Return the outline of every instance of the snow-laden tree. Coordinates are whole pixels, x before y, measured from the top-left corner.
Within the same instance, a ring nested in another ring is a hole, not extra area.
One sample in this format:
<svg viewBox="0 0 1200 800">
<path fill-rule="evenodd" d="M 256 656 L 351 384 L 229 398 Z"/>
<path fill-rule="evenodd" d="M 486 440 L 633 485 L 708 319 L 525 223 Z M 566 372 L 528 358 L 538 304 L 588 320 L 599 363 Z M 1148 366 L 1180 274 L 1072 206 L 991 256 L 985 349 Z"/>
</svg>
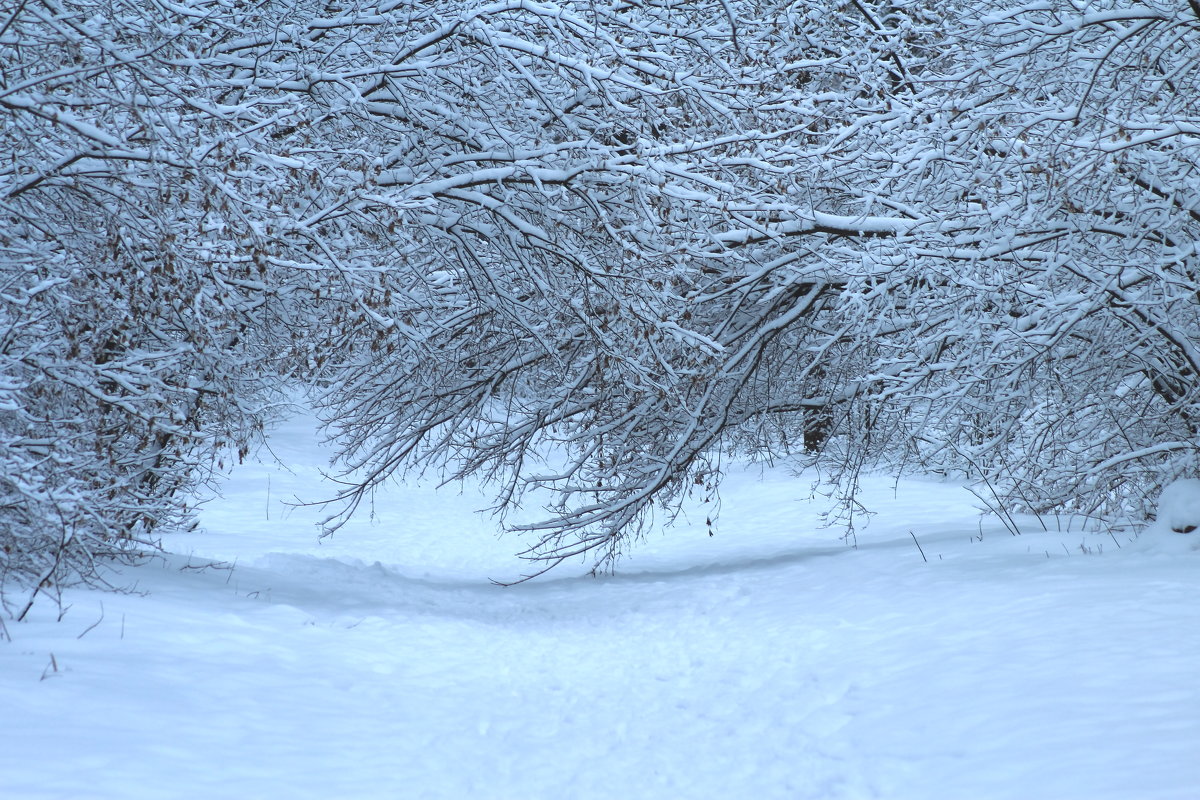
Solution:
<svg viewBox="0 0 1200 800">
<path fill-rule="evenodd" d="M 430 467 L 446 478 L 480 475 L 496 482 L 498 509 L 544 503 L 548 518 L 516 525 L 533 537 L 527 554 L 548 566 L 580 554 L 606 565 L 651 516 L 691 492 L 713 494 L 724 451 L 797 452 L 841 466 L 848 492 L 864 466 L 960 469 L 987 481 L 1004 503 L 1096 509 L 1194 464 L 1197 14 L 1190 2 L 1039 3 L 1027 7 L 920 0 L 640 2 L 413 0 L 383 2 L 24 2 L 0 16 L 0 134 L 8 160 L 0 164 L 2 524 L 3 573 L 37 586 L 89 567 L 94 556 L 140 548 L 150 528 L 180 519 L 187 494 L 225 445 L 242 448 L 260 420 L 265 396 L 284 379 L 308 382 L 348 468 L 347 511 L 400 470 Z"/>
<path fill-rule="evenodd" d="M 984 478 L 1002 502 L 1039 511 L 1064 509 L 1111 514 L 1140 506 L 1156 486 L 1198 468 L 1200 337 L 1200 76 L 1200 6 L 1193 2 L 1043 2 L 1002 8 L 987 3 L 967 16 L 960 32 L 963 70 L 944 79 L 944 101 L 930 108 L 932 137 L 942 146 L 941 162 L 917 180 L 943 180 L 961 188 L 958 203 L 946 206 L 947 194 L 932 194 L 925 212 L 945 220 L 953 236 L 943 254 L 943 271 L 958 272 L 981 298 L 964 369 L 955 370 L 957 404 L 945 405 L 921 445 L 922 452 Z"/>
<path fill-rule="evenodd" d="M 917 206 L 880 195 L 896 163 L 884 154 L 913 147 L 921 78 L 942 55 L 934 41 L 941 19 L 920 5 L 708 2 L 672 5 L 519 2 L 317 3 L 95 5 L 46 0 L 22 4 L 3 21 L 5 132 L 13 154 L 2 195 L 8 222 L 4 268 L 14 287 L 6 377 L 10 469 L 33 483 L 13 483 L 6 574 L 39 584 L 87 567 L 91 555 L 141 547 L 144 530 L 178 518 L 184 495 L 222 444 L 244 445 L 265 386 L 291 375 L 327 388 L 322 404 L 359 482 L 346 495 L 353 501 L 409 462 L 497 478 L 504 508 L 531 492 L 553 506 L 530 554 L 550 560 L 589 550 L 612 558 L 653 507 L 697 486 L 712 491 L 720 447 L 822 446 L 836 430 L 856 438 L 843 449 L 848 460 L 898 430 L 887 400 L 937 375 L 928 365 L 958 311 L 915 271 L 910 231 L 929 223 Z"/>
<path fill-rule="evenodd" d="M 425 4 L 403 7 L 404 25 L 355 31 L 353 47 L 296 46 L 286 63 L 307 57 L 320 63 L 319 100 L 344 152 L 364 152 L 364 186 L 339 186 L 341 221 L 355 226 L 360 261 L 343 272 L 360 303 L 329 306 L 325 409 L 357 482 L 346 495 L 353 501 L 407 465 L 435 465 L 450 477 L 476 473 L 497 480 L 501 509 L 530 496 L 551 507 L 549 520 L 517 526 L 535 534 L 529 554 L 550 564 L 577 554 L 616 555 L 658 502 L 669 504 L 688 491 L 713 491 L 721 447 L 818 447 L 836 431 L 853 436 L 847 460 L 868 444 L 877 449 L 900 429 L 891 398 L 925 385 L 940 372 L 933 365 L 961 313 L 945 287 L 925 280 L 911 231 L 929 223 L 918 205 L 880 196 L 897 166 L 888 152 L 926 145 L 915 132 L 921 78 L 942 55 L 932 41 L 943 20 L 917 4 L 712 2 L 680 4 Z M 259 74 L 314 75 L 313 69 L 254 59 Z M 350 23 L 345 16 L 308 28 L 341 43 L 328 29 Z"/>
<path fill-rule="evenodd" d="M 184 522 L 191 491 L 222 458 L 245 452 L 283 358 L 285 307 L 292 303 L 274 265 L 280 246 L 271 228 L 274 210 L 272 162 L 255 160 L 254 133 L 289 116 L 288 108 L 243 106 L 227 76 L 209 69 L 199 54 L 238 32 L 237 19 L 221 6 L 30 0 L 0 10 L 0 369 L 0 586 L 27 586 L 31 592 L 5 597 L 10 611 L 22 615 L 36 593 L 77 578 L 97 579 L 97 560 L 150 551 L 155 529 Z"/>
<path fill-rule="evenodd" d="M 420 139 L 441 157 L 414 165 L 415 146 L 396 152 L 403 165 L 382 164 L 380 184 L 394 197 L 428 204 L 396 226 L 397 256 L 379 284 L 378 318 L 344 326 L 331 354 L 340 387 L 326 397 L 350 463 L 367 476 L 348 495 L 356 498 L 407 464 L 440 464 L 450 478 L 476 472 L 500 480 L 502 508 L 529 494 L 549 501 L 552 518 L 516 527 L 536 533 L 529 555 L 549 562 L 590 551 L 603 561 L 617 554 L 658 502 L 713 488 L 723 448 L 816 448 L 845 465 L 849 491 L 855 470 L 869 464 L 962 469 L 1007 503 L 1034 509 L 1111 510 L 1194 463 L 1194 371 L 1197 16 L 1189 3 L 1040 4 L 1008 7 L 893 2 L 872 4 L 754 4 L 493 6 L 427 34 L 423 55 L 435 64 L 363 95 L 372 125 L 417 118 L 436 120 Z"/>
</svg>

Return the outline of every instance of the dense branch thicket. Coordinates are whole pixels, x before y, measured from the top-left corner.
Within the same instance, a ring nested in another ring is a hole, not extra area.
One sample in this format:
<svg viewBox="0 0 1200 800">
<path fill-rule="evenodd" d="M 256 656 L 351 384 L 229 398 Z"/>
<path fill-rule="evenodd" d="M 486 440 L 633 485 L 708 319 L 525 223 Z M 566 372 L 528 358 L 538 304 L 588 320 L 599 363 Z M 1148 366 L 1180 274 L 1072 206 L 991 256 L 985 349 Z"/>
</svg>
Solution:
<svg viewBox="0 0 1200 800">
<path fill-rule="evenodd" d="M 328 357 L 334 386 L 325 398 L 348 461 L 363 477 L 352 498 L 410 462 L 445 462 L 452 476 L 481 473 L 500 482 L 502 507 L 531 492 L 549 502 L 555 516 L 524 528 L 539 533 L 532 554 L 552 561 L 594 549 L 610 559 L 657 501 L 670 501 L 691 486 L 713 484 L 715 448 L 731 439 L 765 447 L 770 420 L 809 409 L 813 422 L 868 391 L 861 374 L 884 339 L 911 339 L 926 311 L 906 300 L 919 286 L 885 277 L 915 219 L 871 195 L 889 167 L 871 155 L 882 143 L 847 125 L 896 126 L 901 140 L 912 112 L 913 74 L 927 65 L 874 17 L 852 8 L 711 2 L 664 7 L 491 7 L 462 28 L 431 31 L 422 59 L 454 68 L 412 70 L 364 93 L 364 143 L 380 136 L 367 126 L 424 125 L 420 157 L 409 146 L 384 155 L 378 182 L 402 216 L 388 240 L 390 269 L 378 275 L 379 319 L 336 320 Z M 346 75 L 363 68 L 355 53 L 332 63 Z M 900 364 L 890 370 L 900 382 L 911 379 Z M 845 318 L 854 302 L 862 319 Z"/>
<path fill-rule="evenodd" d="M 256 161 L 254 134 L 263 131 L 254 111 L 243 111 L 228 76 L 209 71 L 197 53 L 230 36 L 237 23 L 180 7 L 26 1 L 0 15 L 0 153 L 0 404 L 0 584 L 28 584 L 33 592 L 8 610 L 23 616 L 34 594 L 80 576 L 96 579 L 96 559 L 135 556 L 155 548 L 154 530 L 186 522 L 189 494 L 224 458 L 243 455 L 262 420 L 282 366 L 278 351 L 296 331 L 295 268 L 278 266 L 291 248 L 273 229 L 276 198 L 271 164 Z M 275 107 L 256 113 L 289 117 Z"/>
<path fill-rule="evenodd" d="M 1200 227 L 1200 6 L 1186 2 L 1107 2 L 994 10 L 966 28 L 966 48 L 987 58 L 951 83 L 951 102 L 943 105 L 945 154 L 966 177 L 980 246 L 964 254 L 972 263 L 971 276 L 990 308 L 978 323 L 989 327 L 969 368 L 974 382 L 959 400 L 969 414 L 954 414 L 930 449 L 954 450 L 956 458 L 992 477 L 1008 501 L 1037 511 L 1060 508 L 1111 515 L 1130 504 L 1142 509 L 1148 489 L 1197 468 L 1200 265 L 1195 248 Z"/>
<path fill-rule="evenodd" d="M 154 528 L 180 522 L 189 492 L 225 447 L 246 448 L 276 387 L 297 379 L 310 386 L 351 475 L 345 514 L 378 484 L 410 466 L 495 480 L 500 510 L 528 498 L 547 505 L 547 520 L 518 526 L 532 537 L 527 555 L 548 566 L 581 554 L 608 565 L 656 509 L 718 484 L 720 452 L 798 453 L 855 471 L 868 466 L 953 471 L 987 482 L 1011 506 L 1110 513 L 1197 464 L 1197 234 L 1200 230 L 1200 12 L 1189 1 L 990 4 L 920 0 L 627 2 L 412 0 L 386 2 L 27 2 L 0 15 L 0 136 L 10 157 L 0 165 L 0 481 L 3 579 L 37 587 L 89 572 L 96 557 L 139 551 Z"/>
</svg>

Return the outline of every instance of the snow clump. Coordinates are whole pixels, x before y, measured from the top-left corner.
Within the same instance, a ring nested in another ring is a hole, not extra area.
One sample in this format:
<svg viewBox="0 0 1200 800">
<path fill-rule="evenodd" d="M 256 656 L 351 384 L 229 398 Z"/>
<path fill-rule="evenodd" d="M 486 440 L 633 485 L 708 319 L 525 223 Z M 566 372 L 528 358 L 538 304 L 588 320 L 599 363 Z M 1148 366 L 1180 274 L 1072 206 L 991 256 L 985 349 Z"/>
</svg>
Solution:
<svg viewBox="0 0 1200 800">
<path fill-rule="evenodd" d="M 1165 525 L 1177 533 L 1190 533 L 1200 527 L 1200 479 L 1184 478 L 1175 481 L 1165 487 L 1160 495 L 1156 517 L 1159 523 Z"/>
</svg>

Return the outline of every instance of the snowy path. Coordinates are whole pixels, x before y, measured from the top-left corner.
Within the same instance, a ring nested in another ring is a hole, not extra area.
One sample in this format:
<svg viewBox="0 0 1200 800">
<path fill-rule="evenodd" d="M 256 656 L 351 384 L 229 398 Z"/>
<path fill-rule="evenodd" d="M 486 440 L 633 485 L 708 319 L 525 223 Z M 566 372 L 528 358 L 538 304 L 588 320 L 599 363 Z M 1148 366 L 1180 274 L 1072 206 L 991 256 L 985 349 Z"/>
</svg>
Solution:
<svg viewBox="0 0 1200 800">
<path fill-rule="evenodd" d="M 1135 543 L 1082 533 L 1009 535 L 998 526 L 979 528 L 969 493 L 937 483 L 872 484 L 867 504 L 878 511 L 853 551 L 820 525 L 805 482 L 779 470 L 735 472 L 727 482 L 718 536 L 683 524 L 636 550 L 615 576 L 592 579 L 569 565 L 537 581 L 503 589 L 488 582 L 521 574 L 513 539 L 497 539 L 489 521 L 472 513 L 480 497 L 401 487 L 378 500 L 374 521 L 360 519 L 330 542 L 315 542 L 312 508 L 286 512 L 279 498 L 319 495 L 317 468 L 324 463 L 305 419 L 296 419 L 273 436 L 272 446 L 295 470 L 245 464 L 203 514 L 206 533 L 171 539 L 171 559 L 124 572 L 147 596 L 72 591 L 63 623 L 47 603 L 0 650 L 0 798 L 727 798 L 1194 798 L 1200 796 L 1200 552 L 1149 536 Z M 214 557 L 238 562 L 232 571 L 179 570 Z"/>
</svg>

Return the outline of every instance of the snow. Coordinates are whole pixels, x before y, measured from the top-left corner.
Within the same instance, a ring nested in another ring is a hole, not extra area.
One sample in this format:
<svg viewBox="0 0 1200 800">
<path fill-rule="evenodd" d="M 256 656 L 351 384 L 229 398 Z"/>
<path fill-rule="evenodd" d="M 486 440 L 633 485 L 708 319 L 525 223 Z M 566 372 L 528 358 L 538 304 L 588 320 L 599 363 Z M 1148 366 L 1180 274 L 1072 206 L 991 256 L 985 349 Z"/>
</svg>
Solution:
<svg viewBox="0 0 1200 800">
<path fill-rule="evenodd" d="M 1160 495 L 1156 517 L 1157 523 L 1175 533 L 1188 534 L 1200 527 L 1200 480 L 1189 478 L 1181 478 L 1165 487 Z"/>
<path fill-rule="evenodd" d="M 566 565 L 541 579 L 506 588 L 492 584 L 522 574 L 518 540 L 498 537 L 478 489 L 397 486 L 331 540 L 317 542 L 312 525 L 321 509 L 285 507 L 286 498 L 319 498 L 324 457 L 308 419 L 300 415 L 274 432 L 270 447 L 291 469 L 264 458 L 239 467 L 202 513 L 203 532 L 166 540 L 171 555 L 117 576 L 135 595 L 71 590 L 61 623 L 56 605 L 43 601 L 0 648 L 0 798 L 728 798 L 1192 798 L 1200 785 L 1200 609 L 1200 552 L 1169 531 L 1090 533 L 1022 517 L 1020 537 L 976 515 L 974 497 L 956 486 L 933 481 L 866 481 L 864 503 L 876 513 L 857 532 L 857 549 L 819 522 L 825 503 L 810 499 L 812 479 L 778 467 L 742 466 L 724 484 L 719 528 L 708 537 L 701 505 L 674 528 L 651 536 L 610 577 L 588 578 L 584 565 Z M 213 559 L 236 562 L 232 569 L 190 569 Z"/>
</svg>

